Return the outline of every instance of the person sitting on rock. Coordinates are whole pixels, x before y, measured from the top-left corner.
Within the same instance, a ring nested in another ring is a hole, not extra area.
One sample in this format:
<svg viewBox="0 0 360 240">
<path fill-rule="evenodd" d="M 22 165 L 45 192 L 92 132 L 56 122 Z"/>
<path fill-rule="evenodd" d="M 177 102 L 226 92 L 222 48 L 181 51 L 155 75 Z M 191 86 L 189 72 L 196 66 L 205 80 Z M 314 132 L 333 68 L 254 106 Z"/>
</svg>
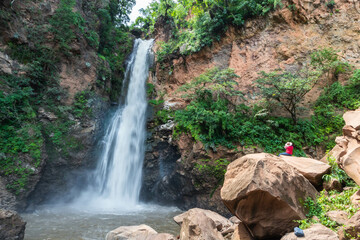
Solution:
<svg viewBox="0 0 360 240">
<path fill-rule="evenodd" d="M 286 150 L 286 152 L 281 153 L 277 156 L 285 155 L 286 156 L 292 156 L 293 152 L 293 144 L 291 142 L 287 142 L 284 147 Z"/>
</svg>

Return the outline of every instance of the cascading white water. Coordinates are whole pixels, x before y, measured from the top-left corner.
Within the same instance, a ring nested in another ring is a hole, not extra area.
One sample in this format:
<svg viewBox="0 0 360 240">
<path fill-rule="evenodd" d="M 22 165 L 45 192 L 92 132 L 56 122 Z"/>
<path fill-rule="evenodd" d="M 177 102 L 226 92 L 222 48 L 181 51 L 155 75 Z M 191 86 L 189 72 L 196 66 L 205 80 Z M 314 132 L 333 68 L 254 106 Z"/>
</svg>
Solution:
<svg viewBox="0 0 360 240">
<path fill-rule="evenodd" d="M 112 118 L 103 141 L 104 145 L 99 164 L 94 174 L 95 181 L 92 187 L 82 195 L 82 199 L 86 199 L 93 206 L 101 206 L 101 208 L 129 209 L 137 205 L 141 186 L 142 168 L 144 152 L 146 110 L 147 106 L 145 83 L 148 76 L 149 66 L 149 55 L 153 40 L 145 40 L 136 39 L 134 49 L 129 62 L 125 75 L 129 80 L 125 102 L 121 104 Z"/>
<path fill-rule="evenodd" d="M 78 188 L 74 188 L 74 192 L 68 194 L 81 195 L 71 203 L 59 201 L 52 205 L 44 205 L 33 213 L 21 215 L 27 220 L 25 240 L 52 239 L 58 239 L 91 240 L 104 239 L 108 232 L 120 226 L 147 224 L 160 232 L 170 232 L 176 235 L 179 231 L 179 226 L 170 220 L 176 215 L 181 214 L 177 208 L 167 208 L 154 205 L 145 205 L 137 203 L 141 184 L 142 167 L 144 155 L 145 125 L 145 112 L 147 106 L 145 92 L 145 82 L 148 75 L 149 51 L 153 41 L 136 40 L 126 73 L 125 86 L 122 92 L 126 97 L 112 117 L 103 139 L 103 146 L 97 169 L 91 173 L 94 181 L 79 194 Z"/>
</svg>

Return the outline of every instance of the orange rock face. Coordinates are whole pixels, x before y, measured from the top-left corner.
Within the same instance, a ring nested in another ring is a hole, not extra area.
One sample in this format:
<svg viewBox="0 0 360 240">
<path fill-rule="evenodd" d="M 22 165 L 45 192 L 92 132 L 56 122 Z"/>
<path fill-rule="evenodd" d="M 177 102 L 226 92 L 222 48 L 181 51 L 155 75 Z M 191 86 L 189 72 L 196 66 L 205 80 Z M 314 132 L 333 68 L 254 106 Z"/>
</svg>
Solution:
<svg viewBox="0 0 360 240">
<path fill-rule="evenodd" d="M 322 184 L 322 176 L 330 171 L 331 166 L 320 161 L 313 159 L 301 157 L 285 156 L 282 155 L 281 158 L 285 160 L 285 162 L 297 169 L 301 174 L 311 182 L 314 186 L 318 186 Z"/>
<path fill-rule="evenodd" d="M 340 55 L 352 65 L 359 66 L 360 51 L 358 47 L 360 43 L 359 24 L 360 15 L 356 10 L 352 2 L 336 0 L 336 12 L 332 13 L 325 4 L 318 1 L 290 0 L 288 4 L 294 4 L 296 11 L 290 11 L 286 6 L 265 18 L 250 20 L 241 28 L 230 27 L 219 42 L 214 42 L 211 47 L 207 47 L 198 52 L 188 56 L 181 56 L 163 64 L 157 64 L 155 77 L 153 78 L 158 90 L 166 93 L 165 98 L 169 100 L 177 98 L 181 93 L 175 91 L 182 85 L 189 82 L 194 78 L 205 72 L 209 68 L 215 67 L 226 68 L 233 68 L 240 77 L 238 88 L 245 93 L 249 101 L 258 99 L 255 89 L 254 80 L 258 79 L 258 72 L 263 71 L 269 72 L 279 68 L 287 70 L 297 70 L 309 64 L 309 54 L 314 51 L 328 47 L 338 50 Z M 306 95 L 303 105 L 307 108 L 317 98 L 321 91 L 321 84 Z M 164 40 L 163 31 L 159 35 L 156 39 Z M 286 115 L 285 111 L 278 111 L 277 115 Z M 309 112 L 303 112 L 302 116 L 308 116 Z"/>
</svg>

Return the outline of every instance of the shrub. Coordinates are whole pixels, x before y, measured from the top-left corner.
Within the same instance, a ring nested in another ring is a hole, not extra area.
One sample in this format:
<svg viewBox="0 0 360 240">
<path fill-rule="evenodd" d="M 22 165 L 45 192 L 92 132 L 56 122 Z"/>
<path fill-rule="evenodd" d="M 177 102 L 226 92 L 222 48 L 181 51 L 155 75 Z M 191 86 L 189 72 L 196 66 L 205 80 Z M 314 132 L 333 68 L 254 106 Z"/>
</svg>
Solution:
<svg viewBox="0 0 360 240">
<path fill-rule="evenodd" d="M 308 211 L 306 219 L 297 221 L 297 222 L 301 223 L 299 227 L 303 229 L 308 228 L 311 224 L 316 223 L 320 223 L 329 228 L 336 231 L 341 227 L 334 221 L 333 221 L 326 216 L 327 212 L 335 210 L 341 210 L 347 212 L 349 218 L 355 214 L 360 208 L 357 208 L 351 203 L 350 198 L 360 187 L 354 187 L 339 193 L 335 191 L 331 191 L 328 193 L 324 190 L 320 192 L 320 194 L 315 201 L 308 197 L 304 202 L 304 206 Z M 319 220 L 313 219 L 315 215 Z"/>
<path fill-rule="evenodd" d="M 327 182 L 331 181 L 331 179 L 335 179 L 337 180 L 344 185 L 348 185 L 348 186 L 352 185 L 353 186 L 355 185 L 352 179 L 348 176 L 344 170 L 340 169 L 334 157 L 330 155 L 327 155 L 327 160 L 331 167 L 331 171 L 329 174 L 325 174 L 323 177 L 323 181 L 324 180 Z"/>
<path fill-rule="evenodd" d="M 166 58 L 166 54 L 179 53 L 187 55 L 201 50 L 203 47 L 212 45 L 213 41 L 218 41 L 229 25 L 235 25 L 239 26 L 243 25 L 246 20 L 252 17 L 263 15 L 274 9 L 281 4 L 279 0 L 267 0 L 263 1 L 245 0 L 219 1 L 180 1 L 176 2 L 171 0 L 161 0 L 157 1 L 153 1 L 147 8 L 142 11 L 143 16 L 138 18 L 132 28 L 141 27 L 145 33 L 151 34 L 154 30 L 154 26 L 159 19 L 172 30 L 171 38 L 167 45 L 163 45 L 164 49 L 160 50 L 163 56 L 158 58 L 159 62 Z"/>
</svg>

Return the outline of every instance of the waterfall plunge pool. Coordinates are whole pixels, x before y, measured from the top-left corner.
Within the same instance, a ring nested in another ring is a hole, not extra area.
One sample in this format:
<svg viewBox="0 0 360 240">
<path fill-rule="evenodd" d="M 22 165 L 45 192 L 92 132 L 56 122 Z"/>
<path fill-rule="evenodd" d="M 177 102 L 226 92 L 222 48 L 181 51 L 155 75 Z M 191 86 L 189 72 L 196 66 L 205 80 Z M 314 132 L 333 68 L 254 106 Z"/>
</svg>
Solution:
<svg viewBox="0 0 360 240">
<path fill-rule="evenodd" d="M 27 223 L 25 234 L 25 240 L 104 240 L 107 233 L 121 226 L 127 226 L 144 224 L 148 225 L 160 233 L 170 233 L 176 236 L 179 234 L 180 227 L 171 219 L 182 212 L 176 208 L 167 208 L 159 206 L 139 204 L 139 196 L 142 180 L 142 170 L 144 155 L 144 146 L 146 131 L 145 127 L 147 103 L 145 85 L 149 72 L 150 56 L 153 40 L 145 40 L 137 39 L 134 44 L 134 48 L 127 65 L 124 82 L 128 85 L 127 92 L 122 90 L 122 95 L 125 99 L 112 118 L 103 139 L 102 154 L 95 172 L 91 173 L 92 179 L 88 186 L 84 186 L 84 191 L 78 192 L 73 204 L 44 205 L 32 213 L 21 215 Z"/>
<path fill-rule="evenodd" d="M 25 233 L 25 240 L 104 240 L 107 233 L 121 226 L 127 226 L 145 224 L 153 228 L 159 233 L 168 233 L 172 234 L 176 237 L 180 231 L 180 227 L 174 222 L 173 217 L 182 213 L 178 208 L 172 207 L 165 207 L 154 205 L 147 205 L 139 205 L 132 211 L 126 211 L 105 209 L 89 210 L 81 209 L 69 206 L 53 205 L 45 205 L 40 207 L 35 211 L 31 213 L 26 213 L 20 214 L 27 223 Z"/>
</svg>

